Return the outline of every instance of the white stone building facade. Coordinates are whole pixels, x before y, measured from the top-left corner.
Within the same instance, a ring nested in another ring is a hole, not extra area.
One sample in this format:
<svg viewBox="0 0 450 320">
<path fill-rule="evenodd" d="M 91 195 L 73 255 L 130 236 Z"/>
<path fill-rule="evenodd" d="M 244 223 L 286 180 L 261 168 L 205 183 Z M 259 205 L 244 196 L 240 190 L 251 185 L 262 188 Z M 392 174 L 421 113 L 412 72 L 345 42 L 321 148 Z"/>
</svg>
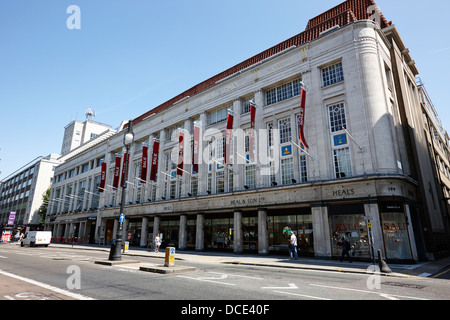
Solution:
<svg viewBox="0 0 450 320">
<path fill-rule="evenodd" d="M 424 221 L 448 234 L 447 221 L 437 194 L 439 188 L 428 173 L 432 166 L 428 159 L 419 164 L 421 137 L 407 134 L 405 121 L 414 116 L 416 128 L 408 129 L 419 135 L 423 121 L 418 94 L 408 95 L 409 101 L 399 101 L 404 84 L 412 84 L 411 92 L 417 91 L 415 79 L 417 71 L 410 57 L 402 54 L 395 60 L 395 48 L 403 46 L 393 25 L 381 27 L 375 20 L 354 19 L 351 23 L 342 24 L 308 40 L 292 46 L 284 42 L 286 48 L 257 59 L 244 68 L 214 81 L 209 80 L 173 99 L 133 121 L 134 142 L 131 148 L 126 191 L 124 240 L 145 247 L 158 233 L 162 235 L 164 245 L 175 245 L 180 250 L 229 250 L 236 253 L 249 252 L 264 254 L 283 252 L 287 246 L 287 231 L 292 230 L 297 234 L 301 254 L 326 258 L 338 258 L 342 253 L 337 241 L 341 235 L 351 240 L 353 257 L 368 260 L 380 248 L 388 261 L 417 261 L 434 256 L 423 231 Z M 107 243 L 115 237 L 118 224 L 121 188 L 114 188 L 115 159 L 123 159 L 123 130 L 69 159 L 56 169 L 46 229 L 53 230 L 56 241 L 64 241 L 73 235 L 84 242 Z M 144 147 L 148 148 L 148 162 L 152 161 L 152 152 L 155 141 L 160 145 L 156 182 L 150 181 L 150 163 L 145 181 L 140 180 Z M 307 89 L 304 133 L 309 147 L 303 150 L 299 141 L 300 89 Z M 231 149 L 232 165 L 223 165 L 228 109 L 234 116 Z M 198 173 L 191 166 L 194 126 L 201 127 L 200 143 L 201 157 Z M 251 127 L 250 100 L 256 104 L 255 127 L 255 161 L 249 161 L 249 131 Z M 177 174 L 180 132 L 184 134 L 183 174 Z M 325 20 L 334 24 L 343 14 L 354 15 L 349 8 L 339 12 L 335 7 Z M 102 161 L 107 164 L 105 187 L 100 190 Z M 352 6 L 360 2 L 366 5 L 374 2 L 353 0 L 343 4 Z M 69 174 L 87 165 L 87 169 L 78 174 Z M 429 194 L 422 191 L 424 186 L 431 188 Z M 324 23 L 318 23 L 318 28 L 326 29 Z"/>
</svg>

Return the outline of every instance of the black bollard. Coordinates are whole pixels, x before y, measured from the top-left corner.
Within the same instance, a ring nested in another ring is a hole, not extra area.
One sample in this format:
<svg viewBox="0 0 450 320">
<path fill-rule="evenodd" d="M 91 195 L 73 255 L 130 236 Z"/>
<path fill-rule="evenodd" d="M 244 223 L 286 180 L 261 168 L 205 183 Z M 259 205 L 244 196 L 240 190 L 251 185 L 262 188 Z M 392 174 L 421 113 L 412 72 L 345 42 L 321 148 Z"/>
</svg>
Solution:
<svg viewBox="0 0 450 320">
<path fill-rule="evenodd" d="M 388 266 L 386 262 L 382 259 L 381 250 L 380 248 L 378 251 L 379 266 L 381 271 L 381 272 L 388 273 L 392 273 L 392 271 Z"/>
</svg>

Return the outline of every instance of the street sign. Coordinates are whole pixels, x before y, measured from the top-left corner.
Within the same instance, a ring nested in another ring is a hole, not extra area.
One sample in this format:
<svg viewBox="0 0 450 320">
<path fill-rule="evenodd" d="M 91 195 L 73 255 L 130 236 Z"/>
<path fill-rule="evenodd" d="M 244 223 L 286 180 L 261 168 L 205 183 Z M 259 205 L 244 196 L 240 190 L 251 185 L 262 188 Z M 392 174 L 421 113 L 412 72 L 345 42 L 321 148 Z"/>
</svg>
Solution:
<svg viewBox="0 0 450 320">
<path fill-rule="evenodd" d="M 173 247 L 167 247 L 166 250 L 165 258 L 165 262 L 164 266 L 167 267 L 172 267 L 174 266 L 175 248 Z"/>
<path fill-rule="evenodd" d="M 122 223 L 125 221 L 125 216 L 122 212 L 122 214 L 120 214 L 120 217 L 119 222 Z"/>
</svg>

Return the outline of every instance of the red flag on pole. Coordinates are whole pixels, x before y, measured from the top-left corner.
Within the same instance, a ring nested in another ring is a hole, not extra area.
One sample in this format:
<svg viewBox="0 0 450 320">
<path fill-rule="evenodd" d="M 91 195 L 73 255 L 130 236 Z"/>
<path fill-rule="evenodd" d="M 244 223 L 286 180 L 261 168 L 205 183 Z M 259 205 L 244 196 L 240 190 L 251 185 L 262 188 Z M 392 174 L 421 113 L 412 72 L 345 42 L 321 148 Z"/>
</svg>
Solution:
<svg viewBox="0 0 450 320">
<path fill-rule="evenodd" d="M 178 158 L 177 171 L 177 175 L 182 176 L 183 174 L 184 156 L 184 131 L 183 133 L 180 129 L 179 134 L 179 149 Z"/>
<path fill-rule="evenodd" d="M 250 160 L 254 160 L 254 146 L 255 128 L 255 124 L 256 108 L 255 104 L 252 102 L 250 102 L 251 123 L 251 127 L 249 135 L 249 156 Z"/>
<path fill-rule="evenodd" d="M 198 172 L 199 157 L 199 153 L 200 133 L 200 127 L 194 123 L 194 131 L 193 150 L 193 157 L 192 161 L 193 169 L 192 167 L 193 172 Z"/>
<path fill-rule="evenodd" d="M 159 142 L 155 141 L 154 141 L 153 145 L 152 156 L 152 162 L 151 167 L 150 180 L 152 181 L 156 181 L 158 164 L 159 154 Z"/>
<path fill-rule="evenodd" d="M 121 184 L 119 185 L 123 186 L 124 182 L 126 183 L 126 181 L 124 181 L 124 176 L 127 169 L 128 171 L 128 166 L 130 155 L 126 153 L 124 155 L 124 162 L 122 168 Z"/>
<path fill-rule="evenodd" d="M 121 159 L 120 157 L 116 157 L 115 163 L 114 178 L 113 183 L 113 187 L 116 191 L 117 190 L 119 182 L 120 175 L 120 171 Z"/>
<path fill-rule="evenodd" d="M 229 112 L 228 114 L 227 123 L 227 127 L 225 141 L 225 164 L 230 164 L 231 146 L 231 139 L 232 135 L 233 125 L 234 116 Z"/>
<path fill-rule="evenodd" d="M 308 143 L 307 145 L 306 140 L 304 134 L 305 113 L 306 97 L 306 92 L 302 87 L 301 89 L 301 102 L 300 111 L 299 124 L 298 122 L 299 128 L 299 137 L 300 141 L 304 148 L 309 148 Z"/>
<path fill-rule="evenodd" d="M 107 166 L 106 162 L 102 162 L 101 167 L 101 178 L 99 187 L 99 191 L 100 193 L 104 191 L 106 182 L 106 174 Z"/>
<path fill-rule="evenodd" d="M 144 146 L 143 145 L 142 154 L 141 173 L 141 178 L 140 176 L 141 182 L 146 182 L 147 173 L 148 163 L 148 147 Z"/>
</svg>

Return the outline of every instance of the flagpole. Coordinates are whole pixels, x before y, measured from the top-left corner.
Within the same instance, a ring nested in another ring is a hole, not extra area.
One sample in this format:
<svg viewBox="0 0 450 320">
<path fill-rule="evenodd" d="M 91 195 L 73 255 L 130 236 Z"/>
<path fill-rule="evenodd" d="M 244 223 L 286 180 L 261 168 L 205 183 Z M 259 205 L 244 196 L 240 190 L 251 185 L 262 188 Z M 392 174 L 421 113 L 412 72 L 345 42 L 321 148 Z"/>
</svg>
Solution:
<svg viewBox="0 0 450 320">
<path fill-rule="evenodd" d="M 299 149 L 313 160 L 317 159 L 315 157 L 315 156 L 310 155 L 306 150 L 302 148 L 293 141 L 291 140 L 290 142 L 294 145 Z"/>
<path fill-rule="evenodd" d="M 363 146 L 362 148 L 356 141 L 352 135 L 342 126 L 342 130 L 346 132 L 346 133 L 353 142 L 357 145 L 361 152 L 363 152 L 365 150 Z"/>
</svg>

